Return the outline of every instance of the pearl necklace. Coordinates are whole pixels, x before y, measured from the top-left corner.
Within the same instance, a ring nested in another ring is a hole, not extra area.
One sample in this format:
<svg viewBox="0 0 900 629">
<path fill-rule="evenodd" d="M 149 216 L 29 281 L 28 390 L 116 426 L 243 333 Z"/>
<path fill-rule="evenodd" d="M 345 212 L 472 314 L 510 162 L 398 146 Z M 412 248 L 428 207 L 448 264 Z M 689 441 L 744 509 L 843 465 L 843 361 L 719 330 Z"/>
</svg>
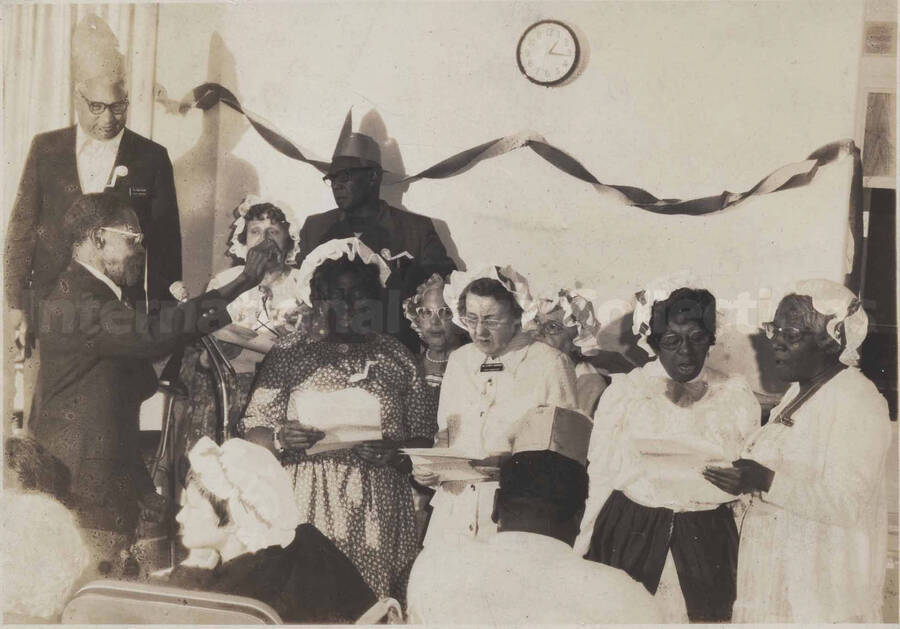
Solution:
<svg viewBox="0 0 900 629">
<path fill-rule="evenodd" d="M 430 354 L 430 349 L 426 349 L 425 354 L 425 359 L 430 362 L 432 363 L 439 364 L 444 364 L 448 362 L 448 359 L 441 360 L 437 360 L 430 357 L 429 352 Z"/>
</svg>

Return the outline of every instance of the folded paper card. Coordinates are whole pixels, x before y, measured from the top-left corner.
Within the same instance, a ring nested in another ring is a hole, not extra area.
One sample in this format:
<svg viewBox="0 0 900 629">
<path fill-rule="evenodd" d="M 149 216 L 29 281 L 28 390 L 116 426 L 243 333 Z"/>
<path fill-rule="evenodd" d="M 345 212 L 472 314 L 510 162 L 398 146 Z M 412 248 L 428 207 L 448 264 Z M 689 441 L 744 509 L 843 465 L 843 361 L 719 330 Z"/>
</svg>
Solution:
<svg viewBox="0 0 900 629">
<path fill-rule="evenodd" d="M 364 441 L 382 439 L 380 405 L 373 395 L 362 389 L 351 388 L 333 392 L 311 391 L 295 391 L 290 395 L 287 412 L 288 420 L 299 422 L 306 427 L 314 428 L 325 432 L 325 437 L 307 450 L 307 454 L 314 454 L 332 450 L 350 448 Z"/>
<path fill-rule="evenodd" d="M 413 466 L 437 475 L 441 482 L 485 480 L 496 475 L 498 467 L 478 464 L 484 461 L 466 452 L 450 448 L 406 448 L 401 451 L 410 457 Z"/>
<path fill-rule="evenodd" d="M 583 464 L 586 464 L 590 436 L 593 426 L 591 419 L 577 411 L 555 406 L 538 406 L 527 412 L 517 424 L 513 436 L 512 452 L 550 450 Z"/>
</svg>

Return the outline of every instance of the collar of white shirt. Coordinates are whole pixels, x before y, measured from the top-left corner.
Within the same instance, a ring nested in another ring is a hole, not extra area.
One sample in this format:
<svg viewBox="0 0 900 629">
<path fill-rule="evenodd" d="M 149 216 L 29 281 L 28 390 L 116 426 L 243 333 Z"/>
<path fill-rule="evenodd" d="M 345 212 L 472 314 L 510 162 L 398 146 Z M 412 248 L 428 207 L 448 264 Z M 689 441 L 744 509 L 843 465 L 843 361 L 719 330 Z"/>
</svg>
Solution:
<svg viewBox="0 0 900 629">
<path fill-rule="evenodd" d="M 76 155 L 80 154 L 88 143 L 95 143 L 107 150 L 111 151 L 115 150 L 117 152 L 124 133 L 124 126 L 116 136 L 108 140 L 99 140 L 87 134 L 80 125 L 77 125 L 76 132 Z"/>
<path fill-rule="evenodd" d="M 556 538 L 541 534 L 517 531 L 504 531 L 488 538 L 487 543 L 499 549 L 521 552 L 527 549 L 527 556 L 532 559 L 539 556 L 544 557 L 575 556 L 571 546 Z"/>
<path fill-rule="evenodd" d="M 115 294 L 118 300 L 122 300 L 122 289 L 107 276 L 92 266 L 83 262 L 76 260 L 83 267 L 94 276 L 108 286 Z"/>
<path fill-rule="evenodd" d="M 512 338 L 506 348 L 505 352 L 496 358 L 489 357 L 480 351 L 476 351 L 471 353 L 473 361 L 470 367 L 478 371 L 483 363 L 503 363 L 505 370 L 515 370 L 524 359 L 527 354 L 529 347 L 535 342 L 532 337 L 527 334 L 520 331 Z"/>
</svg>

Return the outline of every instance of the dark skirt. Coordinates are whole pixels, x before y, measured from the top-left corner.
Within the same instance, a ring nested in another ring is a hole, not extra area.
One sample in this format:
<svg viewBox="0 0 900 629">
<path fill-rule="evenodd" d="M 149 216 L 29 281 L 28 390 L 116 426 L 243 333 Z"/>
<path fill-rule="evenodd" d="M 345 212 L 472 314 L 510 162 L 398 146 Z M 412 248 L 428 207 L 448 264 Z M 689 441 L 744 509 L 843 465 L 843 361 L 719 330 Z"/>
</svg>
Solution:
<svg viewBox="0 0 900 629">
<path fill-rule="evenodd" d="M 731 509 L 725 504 L 714 510 L 675 513 L 671 509 L 645 507 L 629 499 L 620 490 L 615 490 L 604 505 L 595 523 L 590 546 L 585 558 L 621 569 L 645 586 L 650 593 L 655 595 L 669 549 L 672 554 L 690 621 L 695 622 L 726 622 L 730 620 L 736 595 L 736 574 L 738 550 L 738 533 Z"/>
</svg>

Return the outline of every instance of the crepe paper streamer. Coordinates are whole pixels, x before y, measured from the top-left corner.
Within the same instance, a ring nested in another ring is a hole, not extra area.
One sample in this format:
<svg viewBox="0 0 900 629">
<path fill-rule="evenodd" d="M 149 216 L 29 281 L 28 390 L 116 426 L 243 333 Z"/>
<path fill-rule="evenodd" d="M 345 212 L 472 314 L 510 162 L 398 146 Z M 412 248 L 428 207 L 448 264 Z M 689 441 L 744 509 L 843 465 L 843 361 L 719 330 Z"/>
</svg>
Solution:
<svg viewBox="0 0 900 629">
<path fill-rule="evenodd" d="M 599 193 L 629 205 L 659 214 L 699 216 L 723 210 L 749 197 L 805 186 L 813 180 L 819 168 L 849 155 L 858 163 L 860 159 L 860 152 L 851 139 L 839 140 L 822 146 L 803 160 L 783 166 L 767 176 L 746 192 L 736 193 L 725 191 L 717 195 L 686 200 L 666 198 L 660 199 L 643 189 L 631 186 L 604 184 L 576 159 L 535 132 L 524 132 L 492 140 L 457 153 L 411 176 L 385 171 L 383 185 L 408 184 L 423 179 L 445 179 L 465 172 L 481 162 L 521 148 L 527 147 L 555 167 L 575 178 L 592 185 Z M 193 89 L 182 101 L 175 102 L 169 99 L 164 88 L 156 85 L 156 98 L 169 112 L 183 114 L 191 108 L 206 110 L 220 103 L 243 115 L 262 138 L 277 151 L 290 158 L 311 165 L 324 174 L 328 172 L 329 162 L 313 158 L 263 118 L 245 109 L 231 91 L 217 83 L 204 83 Z M 352 128 L 352 120 L 349 112 L 343 126 L 342 135 Z"/>
</svg>

